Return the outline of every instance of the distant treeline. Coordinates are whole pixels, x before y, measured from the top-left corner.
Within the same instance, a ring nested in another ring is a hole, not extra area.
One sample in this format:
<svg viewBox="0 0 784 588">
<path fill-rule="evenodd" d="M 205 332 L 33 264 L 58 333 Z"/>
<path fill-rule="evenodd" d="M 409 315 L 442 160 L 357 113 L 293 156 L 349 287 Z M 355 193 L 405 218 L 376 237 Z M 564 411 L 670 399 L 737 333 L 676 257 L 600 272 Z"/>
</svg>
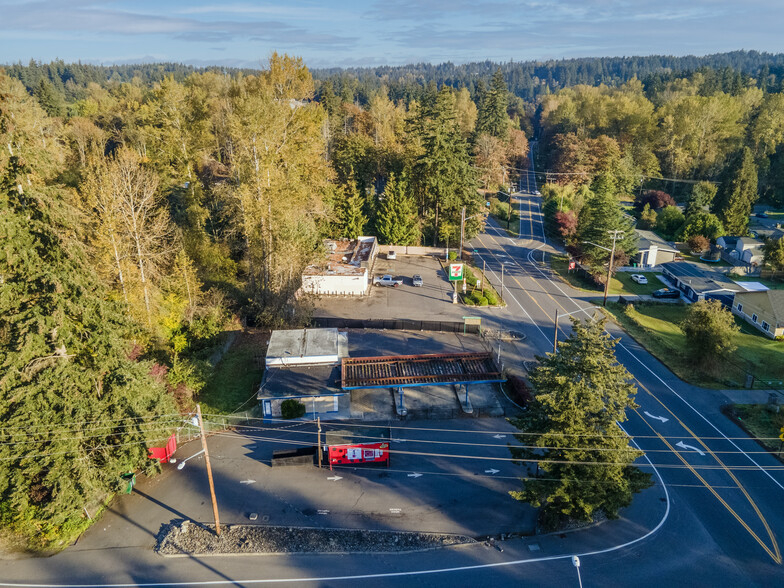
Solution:
<svg viewBox="0 0 784 588">
<path fill-rule="evenodd" d="M 495 72 L 500 68 L 510 92 L 526 101 L 533 101 L 542 95 L 579 84 L 619 86 L 633 78 L 642 80 L 645 87 L 654 90 L 675 78 L 687 76 L 698 71 L 709 77 L 710 85 L 706 92 L 720 91 L 729 93 L 748 86 L 752 78 L 763 90 L 780 91 L 784 77 L 784 53 L 775 54 L 753 51 L 735 51 L 704 56 L 662 56 L 605 57 L 498 63 L 490 61 L 476 62 L 459 65 L 449 62 L 435 65 L 426 63 L 368 68 L 333 68 L 311 70 L 320 90 L 324 81 L 332 82 L 333 90 L 345 100 L 367 104 L 374 93 L 382 86 L 387 87 L 390 100 L 408 103 L 413 99 L 420 99 L 428 84 L 447 85 L 455 88 L 466 87 L 474 98 L 483 92 Z M 30 62 L 26 65 L 20 63 L 4 66 L 9 76 L 20 80 L 32 94 L 45 79 L 70 102 L 84 98 L 84 89 L 91 81 L 101 85 L 139 80 L 145 87 L 170 75 L 182 82 L 189 74 L 216 71 L 223 73 L 255 73 L 254 69 L 221 68 L 217 67 L 201 68 L 175 63 L 160 63 L 102 66 L 78 63 L 70 65 L 58 59 L 50 63 Z"/>
</svg>

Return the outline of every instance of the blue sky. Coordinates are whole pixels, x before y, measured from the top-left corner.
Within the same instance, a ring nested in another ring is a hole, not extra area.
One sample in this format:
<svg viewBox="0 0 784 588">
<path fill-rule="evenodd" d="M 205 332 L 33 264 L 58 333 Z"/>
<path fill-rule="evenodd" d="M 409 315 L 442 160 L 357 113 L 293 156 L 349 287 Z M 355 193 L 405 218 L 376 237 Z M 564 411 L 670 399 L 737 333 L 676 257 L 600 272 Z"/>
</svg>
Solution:
<svg viewBox="0 0 784 588">
<path fill-rule="evenodd" d="M 0 0 L 0 63 L 61 58 L 67 62 L 110 63 L 169 61 L 200 65 L 257 67 L 274 51 L 301 56 L 310 67 L 396 65 L 415 62 L 519 61 L 569 57 L 665 54 L 698 55 L 740 49 L 783 52 L 784 1 L 778 0 L 420 0 L 327 0 L 229 1 L 205 0 L 123 0 L 104 2 L 85 0 Z"/>
</svg>

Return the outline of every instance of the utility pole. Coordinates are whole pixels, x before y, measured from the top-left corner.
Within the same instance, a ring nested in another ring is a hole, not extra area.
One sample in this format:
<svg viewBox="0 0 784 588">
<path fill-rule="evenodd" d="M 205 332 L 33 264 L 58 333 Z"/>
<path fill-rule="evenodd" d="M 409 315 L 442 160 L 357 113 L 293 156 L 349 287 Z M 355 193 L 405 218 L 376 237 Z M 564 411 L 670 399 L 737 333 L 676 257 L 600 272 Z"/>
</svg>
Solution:
<svg viewBox="0 0 784 588">
<path fill-rule="evenodd" d="M 322 431 L 320 423 L 320 417 L 318 417 L 317 420 L 318 432 L 317 441 L 318 449 L 317 447 L 318 455 L 318 466 L 320 470 L 322 466 L 322 460 L 321 437 L 321 433 Z"/>
<path fill-rule="evenodd" d="M 604 291 L 603 307 L 606 307 L 607 298 L 608 294 L 609 286 L 614 259 L 614 254 L 616 245 L 616 241 L 619 237 L 624 235 L 624 231 L 616 230 L 612 230 L 607 232 L 612 234 L 613 241 L 609 260 L 608 269 L 608 273 Z"/>
<path fill-rule="evenodd" d="M 504 270 L 505 266 L 502 262 L 501 277 L 501 296 L 503 300 L 504 280 Z"/>
<path fill-rule="evenodd" d="M 482 281 L 482 295 L 484 295 L 484 289 L 486 277 L 486 260 L 483 259 Z"/>
<path fill-rule="evenodd" d="M 217 536 L 220 536 L 220 531 L 219 516 L 215 492 L 212 472 L 203 423 L 200 405 L 197 404 L 196 409 L 200 429 L 202 445 L 205 457 L 205 461 L 208 475 L 209 485 L 213 509 L 215 524 L 215 532 Z"/>
<path fill-rule="evenodd" d="M 554 340 L 553 353 L 555 354 L 557 353 L 558 337 L 558 310 L 556 307 L 555 314 L 554 336 Z"/>
<path fill-rule="evenodd" d="M 463 256 L 463 249 L 464 227 L 465 221 L 466 207 L 464 206 L 461 211 L 461 217 L 460 238 L 460 242 L 459 257 L 462 262 Z"/>
</svg>

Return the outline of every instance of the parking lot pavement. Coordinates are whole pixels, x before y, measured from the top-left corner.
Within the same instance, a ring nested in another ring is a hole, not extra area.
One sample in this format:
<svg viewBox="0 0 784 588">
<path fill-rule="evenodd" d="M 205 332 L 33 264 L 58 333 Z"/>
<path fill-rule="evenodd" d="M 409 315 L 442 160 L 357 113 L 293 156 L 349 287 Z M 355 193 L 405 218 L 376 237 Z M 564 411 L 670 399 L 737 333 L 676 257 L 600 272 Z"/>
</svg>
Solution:
<svg viewBox="0 0 784 588">
<path fill-rule="evenodd" d="M 328 316 L 365 319 L 377 319 L 400 318 L 419 320 L 438 320 L 461 321 L 466 312 L 466 307 L 459 304 L 452 304 L 452 287 L 441 267 L 438 260 L 429 256 L 406 256 L 398 254 L 396 261 L 380 257 L 376 260 L 372 277 L 388 274 L 403 280 L 403 284 L 395 288 L 379 286 L 371 286 L 368 295 L 363 297 L 322 297 L 316 304 L 315 315 L 320 316 Z M 422 275 L 424 284 L 420 287 L 414 287 L 412 281 L 414 274 Z"/>
</svg>

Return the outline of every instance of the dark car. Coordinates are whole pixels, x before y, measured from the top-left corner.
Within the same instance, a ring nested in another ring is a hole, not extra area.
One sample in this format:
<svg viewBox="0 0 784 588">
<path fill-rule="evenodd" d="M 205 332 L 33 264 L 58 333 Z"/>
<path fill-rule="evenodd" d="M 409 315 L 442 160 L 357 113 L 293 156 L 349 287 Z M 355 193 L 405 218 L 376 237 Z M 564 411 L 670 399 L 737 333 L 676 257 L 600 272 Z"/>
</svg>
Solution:
<svg viewBox="0 0 784 588">
<path fill-rule="evenodd" d="M 760 212 L 762 213 L 757 213 L 754 215 L 758 218 L 764 218 L 762 219 L 768 218 L 768 214 L 764 212 Z"/>
<path fill-rule="evenodd" d="M 680 297 L 680 291 L 667 288 L 662 288 L 651 293 L 654 298 L 670 298 L 675 299 Z"/>
</svg>

